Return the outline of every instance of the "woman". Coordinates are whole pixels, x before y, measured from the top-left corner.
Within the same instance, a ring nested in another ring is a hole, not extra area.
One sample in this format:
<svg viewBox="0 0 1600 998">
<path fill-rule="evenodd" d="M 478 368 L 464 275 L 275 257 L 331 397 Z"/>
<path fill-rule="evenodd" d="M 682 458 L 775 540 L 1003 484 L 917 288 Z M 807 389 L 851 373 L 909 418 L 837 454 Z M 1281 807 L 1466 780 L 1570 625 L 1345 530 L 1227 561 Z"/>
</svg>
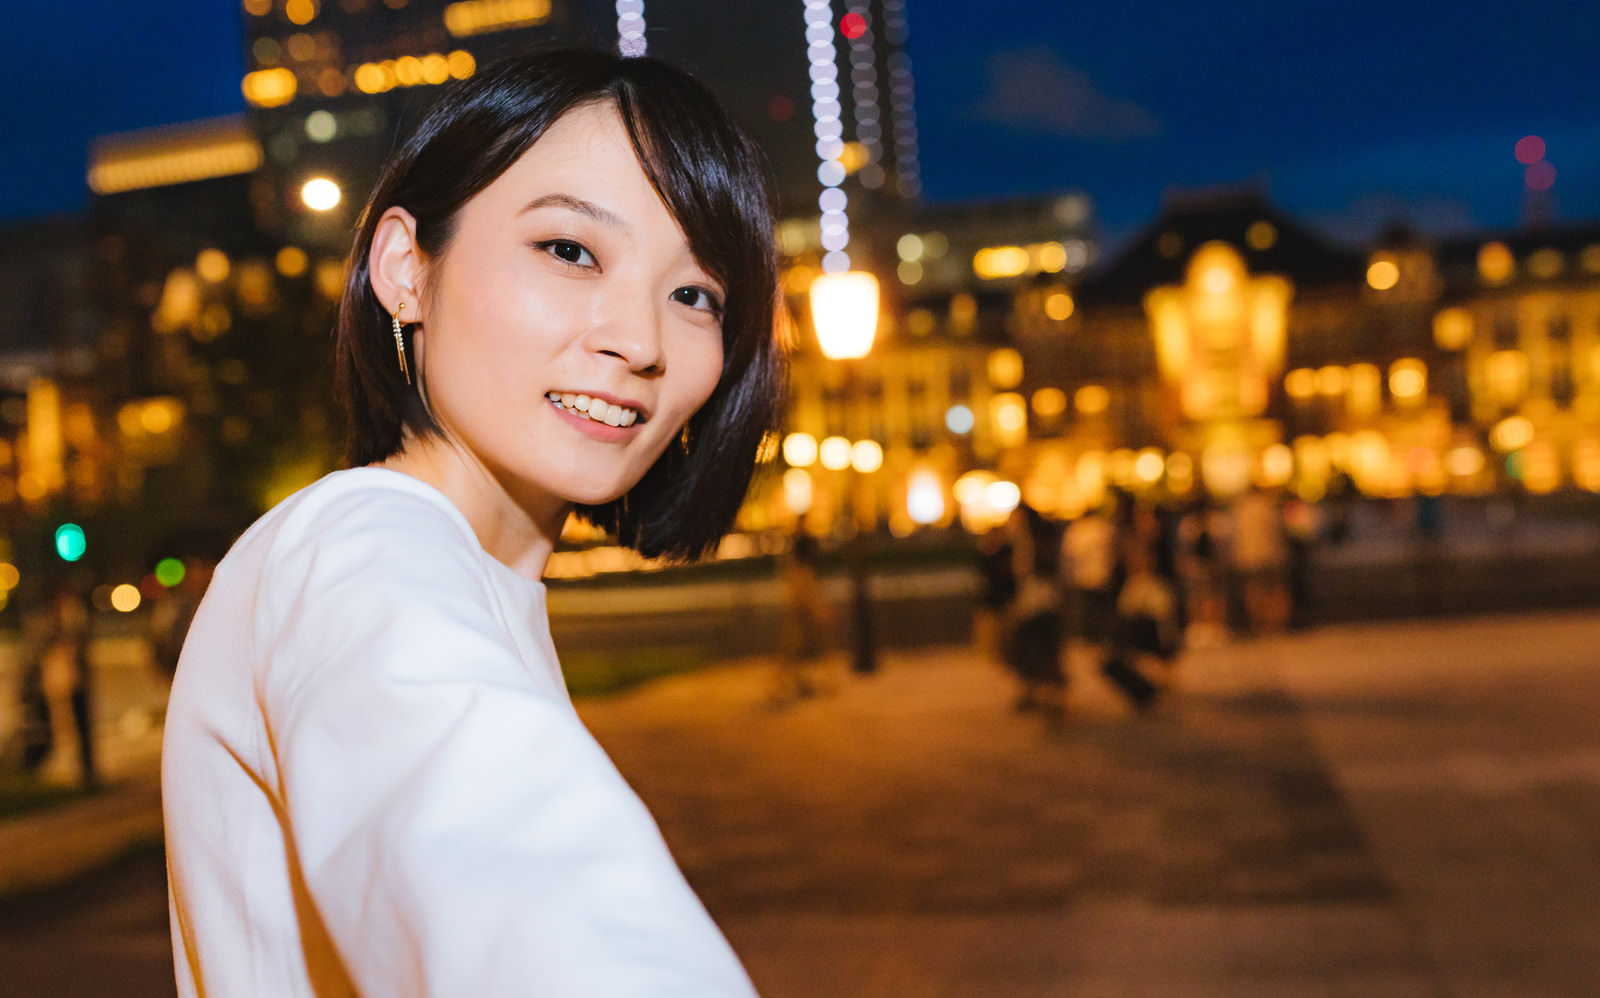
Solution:
<svg viewBox="0 0 1600 998">
<path fill-rule="evenodd" d="M 1066 676 L 1060 659 L 1063 640 L 1059 582 L 1061 542 L 1052 525 L 1033 508 L 1022 502 L 1012 512 L 1005 525 L 1012 545 L 1016 594 L 1008 609 L 1007 663 L 1018 678 L 1021 689 L 1015 706 L 1018 711 L 1038 709 L 1054 720 L 1061 720 L 1065 711 Z"/>
<path fill-rule="evenodd" d="M 541 572 L 572 509 L 649 556 L 694 557 L 729 529 L 776 408 L 781 370 L 771 331 L 776 288 L 770 192 L 758 153 L 701 86 L 661 63 L 559 52 L 498 63 L 446 94 L 383 171 L 356 236 L 337 331 L 338 364 L 351 418 L 350 464 L 286 501 L 249 529 L 218 568 L 180 660 L 168 715 L 163 771 L 173 932 L 182 995 L 751 995 L 750 981 L 671 860 L 650 816 L 582 726 L 568 699 L 549 634 Z"/>
</svg>

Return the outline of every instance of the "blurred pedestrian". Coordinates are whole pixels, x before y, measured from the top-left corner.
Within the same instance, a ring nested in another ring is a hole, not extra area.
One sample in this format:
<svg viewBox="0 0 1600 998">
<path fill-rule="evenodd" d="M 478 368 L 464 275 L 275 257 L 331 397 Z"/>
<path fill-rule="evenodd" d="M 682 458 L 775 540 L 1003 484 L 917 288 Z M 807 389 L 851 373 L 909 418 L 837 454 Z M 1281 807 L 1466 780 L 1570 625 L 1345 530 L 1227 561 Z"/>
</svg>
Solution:
<svg viewBox="0 0 1600 998">
<path fill-rule="evenodd" d="M 175 672 L 183 644 L 194 616 L 209 584 L 215 565 L 211 559 L 199 556 L 184 559 L 184 575 L 177 585 L 165 591 L 152 607 L 148 622 L 154 661 L 162 675 L 169 681 Z"/>
<path fill-rule="evenodd" d="M 1014 562 L 1015 553 L 1005 526 L 1001 524 L 979 535 L 976 546 L 975 561 L 979 582 L 973 618 L 973 637 L 975 650 L 986 659 L 996 662 L 1004 662 L 1003 645 L 1007 610 L 1016 597 L 1017 579 Z"/>
<path fill-rule="evenodd" d="M 1287 544 L 1282 510 L 1275 491 L 1256 485 L 1236 499 L 1232 507 L 1232 562 L 1241 586 L 1248 627 L 1252 633 L 1265 633 L 1281 630 L 1288 621 L 1289 599 L 1285 583 Z"/>
<path fill-rule="evenodd" d="M 1180 519 L 1177 532 L 1178 574 L 1185 604 L 1186 640 L 1196 646 L 1211 645 L 1226 639 L 1227 630 L 1226 582 L 1221 548 L 1228 541 L 1223 515 L 1202 495 Z"/>
<path fill-rule="evenodd" d="M 1060 584 L 1060 540 L 1051 524 L 1033 508 L 1022 502 L 1013 510 L 1006 523 L 1006 534 L 1012 550 L 1016 587 L 1015 597 L 1007 610 L 1005 658 L 1021 685 L 1016 705 L 1018 710 L 1039 710 L 1058 720 L 1065 712 L 1066 677 L 1060 660 L 1063 641 Z"/>
<path fill-rule="evenodd" d="M 334 342 L 350 424 L 349 469 L 333 473 L 284 501 L 252 526 L 219 564 L 183 647 L 166 718 L 162 774 L 173 936 L 179 995 L 669 995 L 751 998 L 750 979 L 672 860 L 654 821 L 572 709 L 550 633 L 543 570 L 574 511 L 643 556 L 687 560 L 713 550 L 732 525 L 781 402 L 782 359 L 773 330 L 777 285 L 771 190 L 757 149 L 700 83 L 654 59 L 548 51 L 491 64 L 447 88 L 383 168 L 353 241 Z"/>
<path fill-rule="evenodd" d="M 1291 627 L 1302 628 L 1311 624 L 1315 608 L 1313 583 L 1315 554 L 1322 532 L 1322 512 L 1318 504 L 1296 495 L 1284 504 L 1283 513 L 1287 551 L 1287 572 L 1289 605 L 1288 622 Z"/>
<path fill-rule="evenodd" d="M 1117 528 L 1111 511 L 1104 507 L 1088 510 L 1068 523 L 1063 542 L 1063 552 L 1074 598 L 1076 632 L 1083 640 L 1101 646 L 1110 640 L 1114 623 L 1116 591 L 1121 581 L 1118 577 Z"/>
<path fill-rule="evenodd" d="M 45 604 L 35 614 L 28 628 L 33 660 L 37 663 L 39 688 L 48 711 L 51 752 L 42 767 L 47 778 L 77 783 L 85 789 L 97 788 L 99 780 L 96 764 L 96 740 L 93 719 L 93 677 L 88 658 L 90 623 L 88 604 L 74 582 L 63 579 L 52 586 Z"/>
<path fill-rule="evenodd" d="M 813 669 L 825 650 L 830 614 L 822 592 L 818 571 L 821 549 L 819 542 L 801 523 L 795 529 L 782 562 L 781 574 L 785 609 L 782 623 L 779 686 L 775 698 L 781 701 L 812 696 L 817 690 Z"/>
</svg>

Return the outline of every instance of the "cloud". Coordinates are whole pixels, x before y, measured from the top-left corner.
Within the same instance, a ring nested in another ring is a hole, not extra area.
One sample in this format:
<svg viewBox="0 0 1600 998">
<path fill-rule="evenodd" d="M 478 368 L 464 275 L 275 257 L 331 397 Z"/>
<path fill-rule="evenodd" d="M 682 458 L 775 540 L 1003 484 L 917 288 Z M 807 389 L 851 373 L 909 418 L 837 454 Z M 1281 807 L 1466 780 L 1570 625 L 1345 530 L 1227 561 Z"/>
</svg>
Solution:
<svg viewBox="0 0 1600 998">
<path fill-rule="evenodd" d="M 986 91 L 978 101 L 964 109 L 963 116 L 1003 127 L 1104 143 L 1117 143 L 1155 136 L 1161 132 L 1161 121 L 1136 102 L 1107 94 L 1083 71 L 1063 61 L 1053 50 L 1042 45 L 1023 49 L 995 52 L 988 58 Z"/>
</svg>

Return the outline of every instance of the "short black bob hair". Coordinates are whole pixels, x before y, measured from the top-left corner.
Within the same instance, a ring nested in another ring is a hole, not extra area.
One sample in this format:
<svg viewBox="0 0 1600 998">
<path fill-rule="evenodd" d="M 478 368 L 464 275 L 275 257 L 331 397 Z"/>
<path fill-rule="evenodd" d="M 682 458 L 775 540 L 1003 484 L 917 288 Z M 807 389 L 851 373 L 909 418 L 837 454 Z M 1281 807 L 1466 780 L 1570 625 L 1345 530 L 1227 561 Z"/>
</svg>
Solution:
<svg viewBox="0 0 1600 998">
<path fill-rule="evenodd" d="M 404 207 L 415 219 L 418 244 L 431 259 L 448 247 L 459 209 L 518 160 L 558 118 L 575 108 L 600 103 L 617 109 L 643 170 L 684 233 L 694 256 L 725 288 L 722 373 L 711 397 L 691 419 L 682 446 L 674 442 L 628 494 L 607 504 L 577 507 L 580 515 L 646 556 L 683 560 L 703 556 L 729 531 L 750 483 L 758 448 L 776 423 L 783 389 L 783 357 L 774 330 L 777 278 L 772 187 L 764 158 L 709 91 L 682 71 L 649 57 L 625 59 L 599 52 L 563 50 L 521 55 L 499 61 L 447 89 L 387 164 L 357 226 L 335 333 L 338 379 L 349 420 L 348 463 L 357 466 L 379 462 L 400 451 L 406 426 L 418 437 L 443 434 L 414 386 L 408 386 L 396 359 L 391 320 L 369 282 L 369 252 L 379 218 L 392 206 Z"/>
</svg>

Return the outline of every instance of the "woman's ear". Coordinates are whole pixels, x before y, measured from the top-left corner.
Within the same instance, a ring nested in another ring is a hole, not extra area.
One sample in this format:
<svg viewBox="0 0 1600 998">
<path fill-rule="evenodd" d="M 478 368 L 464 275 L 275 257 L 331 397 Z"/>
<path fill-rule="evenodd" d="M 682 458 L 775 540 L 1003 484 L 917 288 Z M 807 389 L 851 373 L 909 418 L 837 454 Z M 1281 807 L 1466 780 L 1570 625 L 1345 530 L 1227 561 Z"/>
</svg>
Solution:
<svg viewBox="0 0 1600 998">
<path fill-rule="evenodd" d="M 368 257 L 369 281 L 378 301 L 393 315 L 404 304 L 400 317 L 407 324 L 424 320 L 419 293 L 426 259 L 416 239 L 416 222 L 413 216 L 402 207 L 392 206 L 383 213 L 375 229 Z"/>
</svg>

